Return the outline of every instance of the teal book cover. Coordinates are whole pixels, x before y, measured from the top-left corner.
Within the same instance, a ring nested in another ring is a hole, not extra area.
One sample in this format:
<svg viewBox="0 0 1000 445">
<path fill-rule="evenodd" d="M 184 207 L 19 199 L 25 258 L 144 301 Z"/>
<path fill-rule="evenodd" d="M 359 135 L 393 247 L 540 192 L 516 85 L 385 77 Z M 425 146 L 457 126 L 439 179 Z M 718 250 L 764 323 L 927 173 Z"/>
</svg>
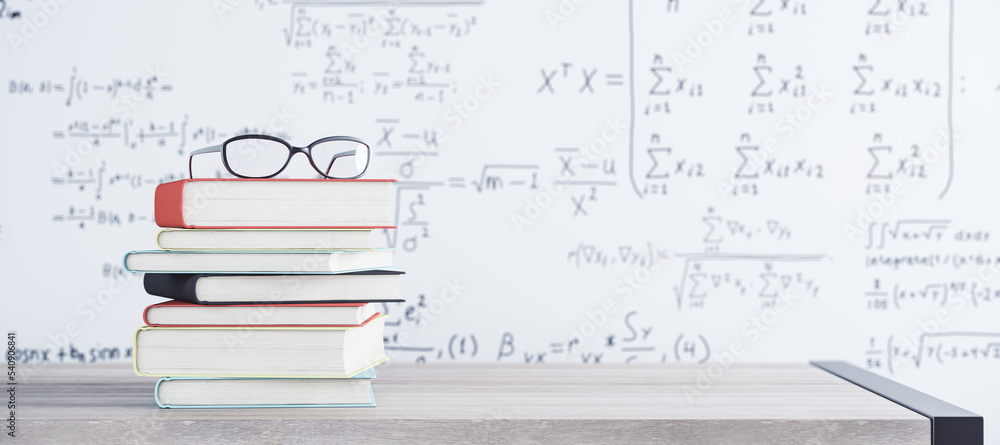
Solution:
<svg viewBox="0 0 1000 445">
<path fill-rule="evenodd" d="M 154 390 L 154 398 L 159 408 L 172 409 L 217 409 L 240 408 L 329 408 L 372 407 L 376 406 L 370 381 L 375 378 L 374 367 L 349 378 L 339 379 L 294 379 L 272 378 L 214 378 L 168 377 L 159 379 Z M 296 402 L 291 401 L 296 398 L 294 394 L 285 394 L 282 398 L 288 403 L 215 403 L 211 404 L 171 403 L 178 397 L 161 394 L 161 390 L 172 383 L 223 384 L 229 391 L 240 391 L 238 398 L 244 401 L 255 398 L 256 394 L 248 394 L 239 386 L 266 384 L 273 390 L 287 384 L 288 388 L 284 388 L 289 392 L 300 391 L 309 391 L 316 386 L 351 386 L 347 391 L 351 400 L 340 403 L 320 403 L 302 402 L 301 398 Z M 309 384 L 312 388 L 293 388 L 301 383 Z M 369 385 L 358 385 L 358 380 L 367 380 Z"/>
</svg>

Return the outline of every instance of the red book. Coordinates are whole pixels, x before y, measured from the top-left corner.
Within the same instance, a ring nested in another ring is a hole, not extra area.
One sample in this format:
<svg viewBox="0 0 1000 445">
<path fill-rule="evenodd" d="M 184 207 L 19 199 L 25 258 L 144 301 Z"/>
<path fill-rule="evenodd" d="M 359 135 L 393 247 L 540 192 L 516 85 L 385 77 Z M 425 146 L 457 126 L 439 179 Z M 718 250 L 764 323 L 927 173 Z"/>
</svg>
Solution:
<svg viewBox="0 0 1000 445">
<path fill-rule="evenodd" d="M 143 312 L 143 320 L 147 326 L 158 327 L 346 327 L 363 326 L 379 315 L 373 304 L 367 303 L 270 304 L 202 305 L 175 301 L 171 301 L 147 306 Z"/>
<path fill-rule="evenodd" d="M 333 228 L 354 229 L 393 228 L 389 208 L 392 180 L 279 179 L 187 179 L 158 185 L 155 194 L 155 221 L 160 227 L 181 228 Z"/>
</svg>

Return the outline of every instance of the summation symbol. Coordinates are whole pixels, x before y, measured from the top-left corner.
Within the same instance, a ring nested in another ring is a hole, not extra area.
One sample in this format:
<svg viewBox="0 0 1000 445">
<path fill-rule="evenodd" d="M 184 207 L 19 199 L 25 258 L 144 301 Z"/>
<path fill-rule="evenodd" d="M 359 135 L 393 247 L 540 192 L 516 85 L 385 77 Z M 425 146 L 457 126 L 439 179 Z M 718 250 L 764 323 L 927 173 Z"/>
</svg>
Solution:
<svg viewBox="0 0 1000 445">
<path fill-rule="evenodd" d="M 742 239 L 749 240 L 763 238 L 770 240 L 783 240 L 791 238 L 791 231 L 790 227 L 775 219 L 767 219 L 761 224 L 754 224 L 735 219 L 727 219 L 715 214 L 714 208 L 709 207 L 707 216 L 702 217 L 702 221 L 706 224 L 707 230 L 703 239 L 703 243 L 715 245 L 711 249 L 718 249 L 718 245 L 726 239 L 726 232 L 733 239 Z"/>
<path fill-rule="evenodd" d="M 716 229 L 723 224 L 723 220 L 721 217 L 713 215 L 703 217 L 703 220 L 709 227 L 707 232 L 702 241 L 706 243 L 719 243 L 723 241 L 723 235 L 722 230 Z M 714 210 L 710 208 L 709 211 L 710 213 Z"/>
<path fill-rule="evenodd" d="M 759 82 L 752 91 L 751 96 L 758 97 L 771 97 L 773 90 L 769 88 L 765 90 L 764 88 L 767 83 L 767 77 L 772 73 L 772 67 L 768 65 L 753 66 L 754 73 Z M 765 59 L 759 59 L 762 61 Z"/>
<path fill-rule="evenodd" d="M 868 15 L 879 16 L 887 16 L 891 10 L 891 6 L 889 1 L 884 1 L 885 5 L 883 7 L 883 0 L 875 0 L 874 3 L 868 11 Z M 905 0 L 902 2 L 905 3 Z"/>
<path fill-rule="evenodd" d="M 293 6 L 292 8 L 289 27 L 283 30 L 286 40 L 286 45 L 296 47 L 305 46 L 309 46 L 311 42 L 310 38 L 318 35 L 317 28 L 319 25 L 319 21 L 313 20 L 308 14 L 305 8 L 301 8 Z"/>
<path fill-rule="evenodd" d="M 424 53 L 414 46 L 410 52 L 408 53 L 408 57 L 411 62 L 411 65 L 409 69 L 409 73 L 414 74 L 422 74 L 426 71 L 422 68 L 423 62 L 426 57 Z"/>
<path fill-rule="evenodd" d="M 762 16 L 764 17 L 772 15 L 772 10 L 769 8 L 765 8 L 764 5 L 768 0 L 759 0 L 753 7 L 749 13 L 753 16 Z M 786 4 L 788 0 L 783 0 Z"/>
<path fill-rule="evenodd" d="M 777 274 L 771 271 L 773 266 L 769 263 L 765 263 L 766 272 L 759 275 L 763 283 L 762 287 L 759 293 L 759 297 L 763 299 L 774 299 L 778 297 L 779 291 L 775 285 L 772 289 L 772 281 L 777 281 L 776 278 L 778 278 Z M 787 282 L 790 283 L 790 277 Z M 787 290 L 787 283 L 785 287 Z"/>
<path fill-rule="evenodd" d="M 689 300 L 691 301 L 690 305 L 697 307 L 703 307 L 705 298 L 708 296 L 707 291 L 700 288 L 701 282 L 707 278 L 707 274 L 701 272 L 702 268 L 701 264 L 697 263 L 693 265 L 695 272 L 688 275 L 688 278 L 692 281 L 691 289 L 688 295 Z"/>
<path fill-rule="evenodd" d="M 868 86 L 868 76 L 874 73 L 873 65 L 867 64 L 863 65 L 854 65 L 852 68 L 860 81 L 858 86 L 854 89 L 854 94 L 859 95 L 865 95 L 869 96 L 873 95 L 875 91 L 872 87 Z M 866 62 L 867 58 L 863 53 L 859 57 L 859 62 Z"/>
<path fill-rule="evenodd" d="M 655 66 L 650 68 L 656 80 L 648 93 L 652 95 L 670 95 L 670 87 L 665 80 L 664 74 L 668 75 L 671 71 L 671 67 L 663 67 Z"/>
<path fill-rule="evenodd" d="M 343 56 L 336 46 L 330 45 L 326 53 L 326 56 L 329 62 L 325 70 L 325 74 L 341 74 L 346 72 L 351 73 L 355 72 L 356 68 L 356 65 Z"/>
<path fill-rule="evenodd" d="M 781 264 L 787 267 L 794 267 L 793 263 L 804 262 L 814 262 L 822 259 L 824 255 L 800 254 L 724 254 L 715 252 L 700 254 L 674 253 L 674 257 L 685 258 L 683 269 L 679 286 L 674 287 L 678 311 L 686 305 L 694 309 L 705 309 L 709 295 L 714 300 L 716 295 L 735 294 L 741 297 L 752 291 L 763 297 L 782 296 L 782 291 L 775 295 L 771 295 L 778 286 L 786 286 L 786 292 L 793 283 L 804 294 L 808 293 L 816 297 L 820 289 L 816 280 L 805 275 L 801 271 L 792 271 L 785 273 L 775 272 L 773 264 Z M 758 273 L 746 274 L 735 268 L 714 272 L 711 264 L 716 264 L 716 271 L 719 264 L 733 264 L 733 262 L 762 263 L 764 267 Z M 762 300 L 761 307 L 768 307 L 774 303 Z M 759 277 L 762 283 L 755 280 Z M 764 289 L 758 290 L 762 284 Z M 779 226 L 775 226 L 776 233 Z"/>
<path fill-rule="evenodd" d="M 646 175 L 646 179 L 666 179 L 670 177 L 668 170 L 669 170 L 669 166 L 665 156 L 671 155 L 672 149 L 669 147 L 652 147 L 647 149 L 647 153 L 653 163 Z"/>
<path fill-rule="evenodd" d="M 879 153 L 884 153 L 889 156 L 892 152 L 892 146 L 888 145 L 883 145 L 881 146 L 872 146 L 868 147 L 868 151 L 873 159 L 873 163 L 867 174 L 867 178 L 872 179 L 893 179 L 893 173 L 888 169 L 883 173 L 876 173 L 881 163 Z"/>
<path fill-rule="evenodd" d="M 758 173 L 754 172 L 749 172 L 754 169 L 750 163 L 750 158 L 745 152 L 755 152 L 759 151 L 759 146 L 740 146 L 736 147 L 736 151 L 742 159 L 742 162 L 735 172 L 735 177 L 742 179 L 755 179 L 758 177 Z"/>
<path fill-rule="evenodd" d="M 901 0 L 894 2 L 887 0 L 874 0 L 873 4 L 868 10 L 868 15 L 875 16 L 887 16 L 893 11 L 893 2 L 896 6 L 895 10 L 897 15 L 919 16 L 928 16 L 927 6 L 927 2 L 923 1 Z"/>
</svg>

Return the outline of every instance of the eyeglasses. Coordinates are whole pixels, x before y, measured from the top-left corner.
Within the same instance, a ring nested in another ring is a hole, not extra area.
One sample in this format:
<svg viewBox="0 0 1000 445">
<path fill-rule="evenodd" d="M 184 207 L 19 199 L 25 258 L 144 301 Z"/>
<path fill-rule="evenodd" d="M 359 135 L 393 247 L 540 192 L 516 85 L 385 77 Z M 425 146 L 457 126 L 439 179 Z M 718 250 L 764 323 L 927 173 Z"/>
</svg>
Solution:
<svg viewBox="0 0 1000 445">
<path fill-rule="evenodd" d="M 333 136 L 320 139 L 304 147 L 295 147 L 284 140 L 273 136 L 257 134 L 248 134 L 233 137 L 218 145 L 196 150 L 189 155 L 189 176 L 193 178 L 192 160 L 194 156 L 209 153 L 221 152 L 223 164 L 229 173 L 240 178 L 253 179 L 262 179 L 271 178 L 281 173 L 288 165 L 292 157 L 297 153 L 301 152 L 306 154 L 313 168 L 325 178 L 332 179 L 353 179 L 361 177 L 366 171 L 370 162 L 370 147 L 359 139 L 347 136 Z"/>
</svg>

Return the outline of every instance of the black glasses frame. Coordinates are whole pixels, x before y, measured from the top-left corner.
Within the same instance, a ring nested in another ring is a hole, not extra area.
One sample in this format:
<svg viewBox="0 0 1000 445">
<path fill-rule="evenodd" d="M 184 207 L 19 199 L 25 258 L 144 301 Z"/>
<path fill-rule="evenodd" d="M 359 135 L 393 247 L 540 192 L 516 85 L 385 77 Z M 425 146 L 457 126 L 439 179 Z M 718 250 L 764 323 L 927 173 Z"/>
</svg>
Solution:
<svg viewBox="0 0 1000 445">
<path fill-rule="evenodd" d="M 319 139 L 304 147 L 296 147 L 284 140 L 274 136 L 259 134 L 246 134 L 230 138 L 221 144 L 196 150 L 189 155 L 189 177 L 193 179 L 193 157 L 201 154 L 221 152 L 223 164 L 228 172 L 237 177 L 247 179 L 268 179 L 277 176 L 288 166 L 293 156 L 300 152 L 306 154 L 310 164 L 323 177 L 329 179 L 356 179 L 364 175 L 369 166 L 371 158 L 371 149 L 369 145 L 360 139 L 349 136 L 332 136 Z M 230 143 L 247 139 L 264 139 L 282 144 L 289 150 L 289 154 L 284 165 L 273 174 L 266 176 L 247 176 L 236 173 L 228 163 L 227 149 Z M 325 173 L 315 162 L 312 155 L 312 148 L 320 144 L 335 141 L 349 141 L 365 145 L 367 155 L 364 168 L 359 174 L 349 177 L 335 177 L 328 174 L 334 162 L 341 157 L 356 155 L 356 150 L 347 151 L 334 155 Z"/>
</svg>

